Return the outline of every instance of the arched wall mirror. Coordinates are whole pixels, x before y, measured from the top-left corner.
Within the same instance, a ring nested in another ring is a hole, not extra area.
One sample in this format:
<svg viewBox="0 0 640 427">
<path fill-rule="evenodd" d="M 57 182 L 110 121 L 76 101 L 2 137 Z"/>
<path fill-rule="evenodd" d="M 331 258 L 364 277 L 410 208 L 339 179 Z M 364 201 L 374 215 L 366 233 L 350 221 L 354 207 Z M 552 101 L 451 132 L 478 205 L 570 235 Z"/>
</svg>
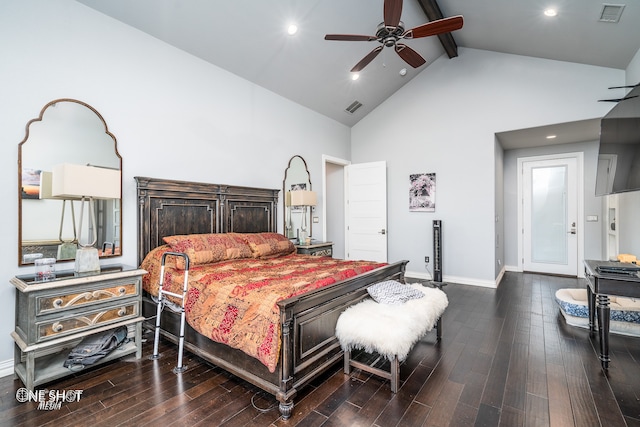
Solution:
<svg viewBox="0 0 640 427">
<path fill-rule="evenodd" d="M 72 99 L 58 99 L 45 104 L 38 117 L 27 122 L 25 138 L 18 146 L 18 212 L 19 216 L 18 245 L 19 265 L 33 264 L 38 257 L 72 260 L 75 256 L 77 227 L 84 226 L 77 223 L 81 208 L 80 201 L 54 199 L 46 195 L 44 179 L 54 166 L 63 164 L 86 165 L 122 171 L 122 160 L 117 150 L 117 142 L 115 136 L 109 132 L 106 122 L 97 110 L 84 102 Z M 105 200 L 94 200 L 96 245 L 101 257 L 121 256 L 122 252 L 122 223 L 121 198 Z M 121 174 L 119 174 L 119 187 L 122 188 Z"/>
<path fill-rule="evenodd" d="M 296 201 L 295 195 L 292 201 L 292 192 L 301 191 L 312 191 L 310 176 L 305 160 L 300 155 L 296 155 L 291 158 L 285 171 L 283 183 L 284 211 L 284 235 L 291 239 L 297 239 L 301 237 L 301 233 L 307 237 L 312 236 L 312 207 L 293 204 L 291 203 Z"/>
</svg>

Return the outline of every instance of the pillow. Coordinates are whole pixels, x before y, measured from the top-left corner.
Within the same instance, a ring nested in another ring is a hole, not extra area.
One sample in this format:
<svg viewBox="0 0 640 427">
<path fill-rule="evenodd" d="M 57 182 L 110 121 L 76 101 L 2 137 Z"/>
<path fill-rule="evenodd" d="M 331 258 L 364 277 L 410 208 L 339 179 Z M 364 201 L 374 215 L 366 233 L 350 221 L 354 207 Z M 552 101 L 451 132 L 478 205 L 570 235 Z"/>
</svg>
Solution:
<svg viewBox="0 0 640 427">
<path fill-rule="evenodd" d="M 419 290 L 412 287 L 393 280 L 387 280 L 389 281 L 380 282 L 368 287 L 367 291 L 372 298 L 377 302 L 381 304 L 392 304 L 390 305 L 401 304 L 412 299 L 416 299 L 424 297 L 424 293 Z"/>
<path fill-rule="evenodd" d="M 245 258 L 251 258 L 252 254 L 251 250 L 245 241 L 239 235 L 232 233 L 222 234 L 202 234 L 180 235 L 164 237 L 164 241 L 171 246 L 172 251 L 185 253 L 189 258 L 191 264 L 196 265 L 207 264 L 227 260 Z M 178 258 L 176 267 L 184 269 L 184 259 Z"/>
<path fill-rule="evenodd" d="M 284 235 L 276 233 L 244 233 L 246 234 L 240 234 L 245 240 L 251 249 L 253 258 L 271 258 L 290 254 L 296 251 L 296 249 L 292 242 L 286 237 Z"/>
</svg>

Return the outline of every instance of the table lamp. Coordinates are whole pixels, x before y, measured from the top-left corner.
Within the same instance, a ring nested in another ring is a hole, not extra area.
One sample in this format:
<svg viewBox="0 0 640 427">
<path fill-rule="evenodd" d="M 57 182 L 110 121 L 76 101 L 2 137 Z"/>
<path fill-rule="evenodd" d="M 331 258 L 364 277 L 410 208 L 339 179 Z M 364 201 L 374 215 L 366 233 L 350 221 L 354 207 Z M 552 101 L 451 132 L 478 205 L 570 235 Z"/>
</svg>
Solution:
<svg viewBox="0 0 640 427">
<path fill-rule="evenodd" d="M 304 244 L 306 240 L 307 236 L 307 207 L 311 206 L 315 206 L 317 202 L 317 196 L 314 191 L 306 190 L 295 190 L 290 192 L 291 198 L 291 206 L 303 206 L 303 212 L 302 223 L 298 239 L 299 239 L 299 244 Z"/>
<path fill-rule="evenodd" d="M 97 242 L 97 234 L 96 219 L 94 209 L 94 199 L 119 199 L 121 195 L 121 172 L 117 169 L 88 165 L 64 164 L 53 166 L 52 175 L 52 196 L 58 198 L 80 200 L 81 205 L 78 236 L 78 247 L 75 260 L 75 273 L 83 273 L 100 271 L 98 249 L 94 246 Z M 88 208 L 87 231 L 92 233 L 92 237 L 85 242 L 82 242 L 84 206 L 86 201 Z"/>
</svg>

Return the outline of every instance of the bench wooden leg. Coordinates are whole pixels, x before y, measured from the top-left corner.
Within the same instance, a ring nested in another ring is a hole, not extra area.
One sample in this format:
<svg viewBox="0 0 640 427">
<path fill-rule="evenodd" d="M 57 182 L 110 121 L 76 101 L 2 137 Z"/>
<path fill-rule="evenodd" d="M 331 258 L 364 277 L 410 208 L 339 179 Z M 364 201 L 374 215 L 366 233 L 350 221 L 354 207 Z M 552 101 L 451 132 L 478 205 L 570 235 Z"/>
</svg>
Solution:
<svg viewBox="0 0 640 427">
<path fill-rule="evenodd" d="M 400 362 L 397 355 L 390 362 L 390 371 L 385 371 L 368 364 L 356 361 L 357 360 L 351 360 L 350 355 L 350 351 L 344 351 L 344 373 L 349 375 L 352 367 L 353 367 L 361 370 L 390 380 L 391 384 L 390 386 L 393 393 L 397 393 L 399 385 L 400 371 Z"/>
<path fill-rule="evenodd" d="M 344 354 L 344 373 L 346 374 L 350 374 L 351 368 L 350 355 L 350 351 L 345 351 Z"/>
<path fill-rule="evenodd" d="M 399 360 L 397 355 L 393 357 L 395 358 L 390 362 L 391 368 L 391 379 L 390 377 L 391 385 L 391 389 L 392 393 L 397 393 L 399 380 L 400 366 Z"/>
</svg>

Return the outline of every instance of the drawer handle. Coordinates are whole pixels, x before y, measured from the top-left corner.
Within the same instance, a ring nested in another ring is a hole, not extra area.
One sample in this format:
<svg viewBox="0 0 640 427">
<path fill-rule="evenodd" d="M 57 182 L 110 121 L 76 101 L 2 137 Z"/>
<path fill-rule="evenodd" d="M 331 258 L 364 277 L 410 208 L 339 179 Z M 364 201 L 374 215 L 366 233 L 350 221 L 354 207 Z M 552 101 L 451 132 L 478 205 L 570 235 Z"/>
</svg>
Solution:
<svg viewBox="0 0 640 427">
<path fill-rule="evenodd" d="M 126 309 L 125 307 L 121 307 L 118 312 L 117 314 L 121 317 L 126 315 Z"/>
<path fill-rule="evenodd" d="M 126 288 L 124 287 L 120 287 L 118 290 L 119 295 L 121 296 L 126 294 Z"/>
<path fill-rule="evenodd" d="M 54 322 L 52 326 L 52 330 L 55 332 L 59 332 L 63 330 L 63 325 L 59 322 Z"/>
<path fill-rule="evenodd" d="M 63 300 L 59 298 L 55 300 L 54 299 L 53 306 L 55 308 L 61 308 L 62 306 Z"/>
</svg>

